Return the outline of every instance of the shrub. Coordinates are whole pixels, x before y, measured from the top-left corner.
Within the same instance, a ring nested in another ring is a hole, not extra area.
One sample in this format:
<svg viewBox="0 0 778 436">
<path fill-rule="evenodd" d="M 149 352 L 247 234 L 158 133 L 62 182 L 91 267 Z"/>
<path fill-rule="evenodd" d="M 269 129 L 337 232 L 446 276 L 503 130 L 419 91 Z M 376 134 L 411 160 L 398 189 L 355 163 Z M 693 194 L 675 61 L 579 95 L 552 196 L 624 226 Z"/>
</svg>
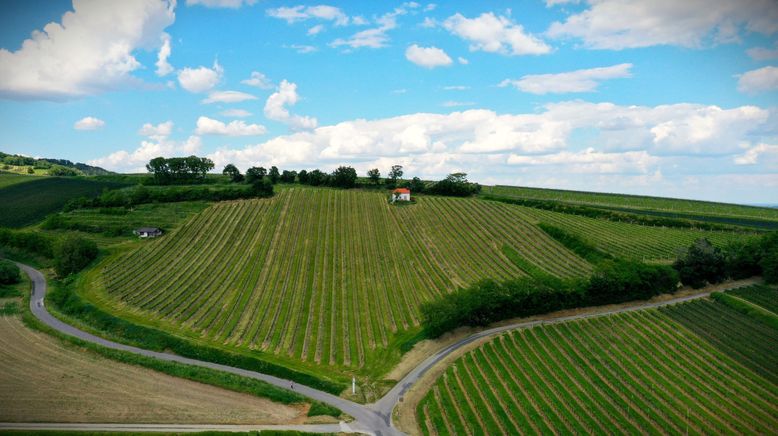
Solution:
<svg viewBox="0 0 778 436">
<path fill-rule="evenodd" d="M 63 277 L 81 270 L 94 260 L 97 256 L 98 252 L 97 245 L 93 241 L 78 237 L 72 236 L 67 236 L 63 239 L 54 245 L 54 267 L 58 276 Z"/>
<path fill-rule="evenodd" d="M 697 240 L 677 258 L 672 266 L 678 271 L 682 283 L 691 286 L 696 289 L 705 286 L 706 283 L 718 283 L 724 280 L 726 276 L 724 255 L 719 247 L 714 247 L 707 239 L 703 238 Z"/>
<path fill-rule="evenodd" d="M 469 196 L 480 192 L 481 186 L 476 183 L 472 183 L 468 182 L 466 173 L 451 173 L 444 179 L 433 184 L 427 191 L 432 194 L 450 196 Z"/>
<path fill-rule="evenodd" d="M 17 283 L 21 281 L 21 276 L 19 267 L 14 263 L 7 260 L 0 259 L 0 284 L 13 284 Z"/>
</svg>

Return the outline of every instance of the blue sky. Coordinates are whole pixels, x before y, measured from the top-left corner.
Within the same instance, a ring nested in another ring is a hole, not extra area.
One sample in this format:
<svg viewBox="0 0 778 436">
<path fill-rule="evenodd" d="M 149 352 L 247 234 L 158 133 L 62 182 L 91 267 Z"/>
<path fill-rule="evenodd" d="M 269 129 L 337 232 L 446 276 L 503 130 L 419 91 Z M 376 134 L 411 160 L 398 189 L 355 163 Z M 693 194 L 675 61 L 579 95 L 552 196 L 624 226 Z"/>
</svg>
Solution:
<svg viewBox="0 0 778 436">
<path fill-rule="evenodd" d="M 747 203 L 778 203 L 778 5 L 772 0 L 640 0 L 477 2 L 294 2 L 218 0 L 168 2 L 156 0 L 120 2 L 9 0 L 0 5 L 0 147 L 1 151 L 87 162 L 118 171 L 138 171 L 152 157 L 195 154 L 211 156 L 219 168 L 230 162 L 242 169 L 256 165 L 295 169 L 352 165 L 362 172 L 377 166 L 383 173 L 394 163 L 405 165 L 407 175 L 434 179 L 461 170 L 478 182 L 659 195 Z"/>
</svg>

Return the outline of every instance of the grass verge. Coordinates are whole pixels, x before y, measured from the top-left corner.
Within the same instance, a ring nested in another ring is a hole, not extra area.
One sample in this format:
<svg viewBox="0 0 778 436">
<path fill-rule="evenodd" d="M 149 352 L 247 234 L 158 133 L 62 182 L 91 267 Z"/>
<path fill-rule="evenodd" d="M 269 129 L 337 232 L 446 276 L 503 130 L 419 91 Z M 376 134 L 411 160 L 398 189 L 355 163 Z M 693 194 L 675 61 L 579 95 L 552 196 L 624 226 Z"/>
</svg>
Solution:
<svg viewBox="0 0 778 436">
<path fill-rule="evenodd" d="M 774 328 L 778 329 L 778 316 L 771 312 L 755 304 L 734 296 L 721 292 L 715 292 L 711 294 L 711 298 L 737 311 L 767 324 Z"/>
</svg>

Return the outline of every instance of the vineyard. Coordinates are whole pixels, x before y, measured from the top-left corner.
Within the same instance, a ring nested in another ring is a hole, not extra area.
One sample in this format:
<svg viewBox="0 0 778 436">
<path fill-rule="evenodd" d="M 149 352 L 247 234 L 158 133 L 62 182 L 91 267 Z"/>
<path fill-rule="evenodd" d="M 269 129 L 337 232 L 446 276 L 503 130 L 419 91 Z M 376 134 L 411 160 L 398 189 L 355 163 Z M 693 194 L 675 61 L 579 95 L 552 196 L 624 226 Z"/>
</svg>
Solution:
<svg viewBox="0 0 778 436">
<path fill-rule="evenodd" d="M 615 194 L 575 191 L 535 188 L 504 186 L 488 186 L 483 188 L 484 193 L 510 197 L 517 197 L 541 200 L 552 200 L 578 204 L 595 205 L 650 210 L 679 212 L 697 215 L 701 214 L 728 217 L 757 218 L 778 221 L 778 209 L 692 200 L 620 194 Z"/>
<path fill-rule="evenodd" d="M 398 361 L 400 344 L 419 331 L 419 304 L 483 278 L 508 279 L 539 271 L 562 277 L 581 276 L 591 271 L 592 266 L 537 228 L 535 210 L 481 200 L 439 197 L 419 197 L 417 204 L 398 208 L 389 204 L 382 193 L 294 187 L 281 190 L 274 198 L 216 203 L 167 236 L 144 244 L 134 252 L 116 255 L 101 265 L 99 280 L 106 292 L 93 293 L 89 298 L 121 316 L 231 348 L 270 352 L 285 362 L 301 362 L 310 367 L 325 364 L 364 374 L 380 375 Z M 703 233 L 666 232 L 662 229 L 574 218 L 570 223 L 584 222 L 583 231 L 607 248 L 615 241 L 617 254 L 628 251 L 636 256 L 668 256 Z M 608 235 L 611 226 L 622 232 Z"/>
<path fill-rule="evenodd" d="M 767 286 L 755 286 L 726 292 L 738 297 L 746 300 L 778 315 L 778 290 Z"/>
<path fill-rule="evenodd" d="M 716 302 L 707 299 L 673 306 L 535 327 L 502 335 L 457 359 L 434 384 L 417 407 L 417 420 L 423 434 L 457 434 L 464 435 L 533 433 L 596 434 L 770 434 L 778 427 L 778 331 Z"/>
</svg>

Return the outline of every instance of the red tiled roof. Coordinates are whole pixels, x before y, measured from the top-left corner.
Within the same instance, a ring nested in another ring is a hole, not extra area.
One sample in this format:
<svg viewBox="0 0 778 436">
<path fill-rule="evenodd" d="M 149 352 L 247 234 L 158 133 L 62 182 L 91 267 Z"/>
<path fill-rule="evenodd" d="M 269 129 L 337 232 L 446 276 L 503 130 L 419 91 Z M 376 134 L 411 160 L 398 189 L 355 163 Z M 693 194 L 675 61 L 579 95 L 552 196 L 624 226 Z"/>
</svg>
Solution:
<svg viewBox="0 0 778 436">
<path fill-rule="evenodd" d="M 394 190 L 393 193 L 408 194 L 410 194 L 410 190 L 405 188 L 398 188 Z"/>
</svg>

